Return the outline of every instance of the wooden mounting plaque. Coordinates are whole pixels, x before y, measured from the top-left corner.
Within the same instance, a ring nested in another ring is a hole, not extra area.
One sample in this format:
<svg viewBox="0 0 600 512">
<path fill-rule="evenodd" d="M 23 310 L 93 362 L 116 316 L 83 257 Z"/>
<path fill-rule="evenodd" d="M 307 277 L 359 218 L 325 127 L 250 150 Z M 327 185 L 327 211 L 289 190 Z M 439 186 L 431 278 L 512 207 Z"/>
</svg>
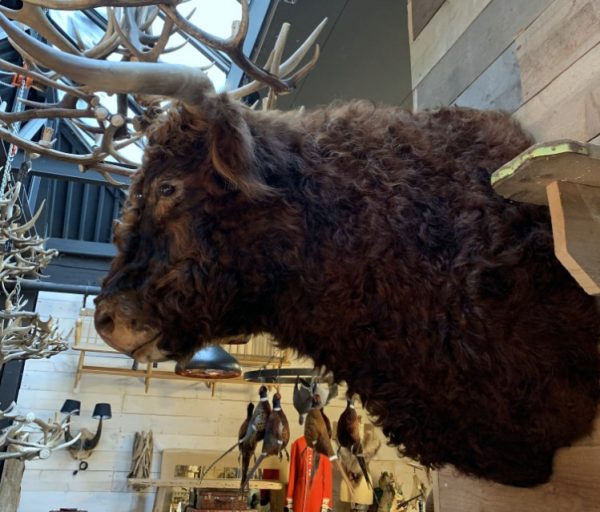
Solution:
<svg viewBox="0 0 600 512">
<path fill-rule="evenodd" d="M 600 295 L 600 146 L 568 140 L 561 140 L 533 146 L 493 173 L 491 181 L 495 191 L 508 199 L 549 206 L 551 216 L 555 254 L 558 259 L 588 294 Z"/>
<path fill-rule="evenodd" d="M 566 181 L 578 184 L 600 187 L 600 146 L 565 139 L 534 145 L 522 153 L 492 174 L 491 182 L 496 192 L 506 198 L 518 201 L 544 205 L 548 204 L 546 188 L 549 183 L 556 181 Z"/>
</svg>

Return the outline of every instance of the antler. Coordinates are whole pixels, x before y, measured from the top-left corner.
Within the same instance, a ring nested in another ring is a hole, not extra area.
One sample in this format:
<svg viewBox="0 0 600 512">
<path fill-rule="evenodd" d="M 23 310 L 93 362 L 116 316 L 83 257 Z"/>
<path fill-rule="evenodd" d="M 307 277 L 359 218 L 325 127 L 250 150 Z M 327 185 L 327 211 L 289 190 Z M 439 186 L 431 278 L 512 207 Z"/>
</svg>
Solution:
<svg viewBox="0 0 600 512">
<path fill-rule="evenodd" d="M 0 283 L 15 282 L 23 276 L 41 277 L 41 272 L 49 263 L 52 258 L 57 255 L 57 251 L 53 249 L 45 250 L 44 245 L 45 241 L 32 231 L 35 224 L 44 206 L 43 202 L 29 221 L 20 224 L 21 210 L 18 204 L 18 200 L 21 184 L 17 183 L 16 185 L 9 187 L 0 198 L 0 244 L 2 251 L 0 258 Z"/>
<path fill-rule="evenodd" d="M 18 296 L 15 289 L 9 294 L 5 301 L 5 309 L 0 312 L 0 366 L 11 360 L 22 359 L 34 359 L 47 358 L 67 349 L 67 345 L 58 333 L 58 327 L 51 317 L 47 321 L 42 321 L 37 313 L 21 311 L 26 302 Z"/>
<path fill-rule="evenodd" d="M 57 253 L 55 249 L 44 249 L 44 240 L 35 233 L 34 226 L 43 208 L 43 203 L 29 221 L 20 224 L 21 210 L 18 201 L 21 183 L 17 182 L 14 186 L 8 187 L 0 197 L 0 245 L 1 249 L 0 260 L 0 291 L 5 296 L 3 308 L 0 312 L 0 366 L 9 361 L 17 359 L 46 358 L 65 350 L 68 347 L 58 332 L 57 324 L 50 318 L 46 321 L 42 321 L 37 313 L 22 310 L 27 302 L 19 293 L 19 283 L 23 276 L 40 277 L 42 271 Z M 8 282 L 15 287 L 8 293 L 5 286 Z"/>
<path fill-rule="evenodd" d="M 0 453 L 0 460 L 16 458 L 23 460 L 29 460 L 37 458 L 47 459 L 52 452 L 66 448 L 79 441 L 80 434 L 63 443 L 63 436 L 70 423 L 70 415 L 66 417 L 60 422 L 56 419 L 46 422 L 36 417 L 34 413 L 23 415 L 15 412 L 16 406 L 14 401 L 6 410 L 0 410 L 0 420 L 11 420 L 12 424 L 0 431 L 0 448 L 9 447 L 13 449 Z"/>
<path fill-rule="evenodd" d="M 289 28 L 285 23 L 264 69 L 255 64 L 242 51 L 248 28 L 249 14 L 248 0 L 241 0 L 241 20 L 235 23 L 231 36 L 225 39 L 209 34 L 190 21 L 192 14 L 185 16 L 176 9 L 182 0 L 161 1 L 133 0 L 25 0 L 20 10 L 0 8 L 0 25 L 28 65 L 22 69 L 0 59 L 0 68 L 29 77 L 38 85 L 59 90 L 63 96 L 57 103 L 49 104 L 24 101 L 27 109 L 19 113 L 0 112 L 0 120 L 7 128 L 0 127 L 0 137 L 30 152 L 79 164 L 82 170 L 93 168 L 105 173 L 108 180 L 110 174 L 129 174 L 133 163 L 121 152 L 125 145 L 138 143 L 144 134 L 139 130 L 148 125 L 148 119 L 160 112 L 157 99 L 168 98 L 179 100 L 192 111 L 202 105 L 206 97 L 216 93 L 203 68 L 159 62 L 160 56 L 174 48 L 167 48 L 170 37 L 178 31 L 184 38 L 209 47 L 227 55 L 253 81 L 228 93 L 237 99 L 266 88 L 269 92 L 263 108 L 273 108 L 278 95 L 290 91 L 315 65 L 319 56 L 319 48 L 316 41 L 325 24 L 325 19 L 288 59 L 281 62 Z M 50 144 L 41 144 L 23 139 L 10 130 L 11 124 L 36 118 L 61 119 L 89 133 L 101 135 L 100 143 L 88 154 L 75 156 L 52 149 Z M 108 7 L 107 31 L 94 48 L 85 48 L 79 34 L 75 32 L 76 44 L 69 41 L 45 18 L 42 8 L 71 10 Z M 118 112 L 112 114 L 95 91 L 120 95 Z M 7 18 L 26 23 L 57 47 L 45 44 L 30 36 Z M 141 116 L 127 116 L 128 95 L 133 95 Z M 159 14 L 164 20 L 160 35 L 152 35 L 151 24 Z M 315 48 L 313 56 L 303 67 L 299 66 L 311 48 Z M 122 53 L 121 61 L 107 60 L 108 54 Z M 89 119 L 87 124 L 72 119 Z M 38 66 L 53 71 L 46 74 Z M 112 158 L 116 163 L 106 162 Z"/>
<path fill-rule="evenodd" d="M 143 6 L 154 5 L 158 2 L 151 0 L 117 0 L 113 1 L 99 0 L 27 0 L 27 3 L 40 6 L 47 8 L 61 10 L 77 10 L 94 8 L 99 7 L 113 6 L 130 7 L 138 7 Z M 162 0 L 161 3 L 167 5 L 175 6 L 187 0 Z"/>
</svg>

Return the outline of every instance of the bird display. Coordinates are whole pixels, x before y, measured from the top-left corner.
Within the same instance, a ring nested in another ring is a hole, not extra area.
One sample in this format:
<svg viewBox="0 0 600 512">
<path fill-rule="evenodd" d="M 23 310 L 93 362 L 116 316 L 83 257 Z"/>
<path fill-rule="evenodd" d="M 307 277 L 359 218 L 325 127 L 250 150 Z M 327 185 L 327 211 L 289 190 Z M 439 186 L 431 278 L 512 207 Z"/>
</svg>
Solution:
<svg viewBox="0 0 600 512">
<path fill-rule="evenodd" d="M 239 440 L 244 439 L 254 412 L 254 404 L 250 402 L 247 407 L 247 415 L 238 432 L 238 439 L 241 461 L 241 482 L 243 485 L 244 479 L 244 475 L 246 475 L 249 467 L 251 457 L 254 455 L 258 439 L 250 437 L 246 442 L 239 443 Z"/>
<path fill-rule="evenodd" d="M 326 414 L 324 408 L 324 404 L 320 409 L 322 417 L 326 427 L 327 433 L 330 439 L 334 438 L 333 437 L 333 431 L 331 422 L 329 418 Z"/>
<path fill-rule="evenodd" d="M 331 378 L 321 370 L 314 374 L 310 381 L 304 379 L 297 375 L 293 391 L 293 404 L 299 415 L 299 424 L 303 425 L 306 416 L 312 405 L 312 397 L 317 393 L 321 398 L 322 405 L 325 406 L 338 394 L 338 385 L 329 381 L 326 389 L 321 383 L 322 379 Z"/>
<path fill-rule="evenodd" d="M 334 382 L 327 381 L 327 387 L 324 386 L 324 382 L 318 379 L 316 379 L 312 384 L 312 395 L 318 394 L 321 398 L 321 402 L 324 407 L 328 405 L 334 397 L 335 398 L 338 394 L 338 384 Z M 332 378 L 327 375 L 323 375 L 322 379 Z"/>
<path fill-rule="evenodd" d="M 340 416 L 337 425 L 336 434 L 337 440 L 340 446 L 349 450 L 350 454 L 356 458 L 362 473 L 369 487 L 373 488 L 368 471 L 368 467 L 364 459 L 362 451 L 362 446 L 360 432 L 360 419 L 356 411 L 353 398 L 349 398 L 345 409 Z"/>
<path fill-rule="evenodd" d="M 299 415 L 299 424 L 304 425 L 304 420 L 310 409 L 312 404 L 312 397 L 311 384 L 297 376 L 293 391 L 293 405 Z"/>
<path fill-rule="evenodd" d="M 247 473 L 247 477 L 242 482 L 242 491 L 252 478 L 262 462 L 267 456 L 276 455 L 281 458 L 283 453 L 285 453 L 289 462 L 289 454 L 286 448 L 289 442 L 290 436 L 289 424 L 286 416 L 281 407 L 281 394 L 275 393 L 273 397 L 273 406 L 265 426 L 264 435 L 261 452 L 250 472 Z M 242 475 L 246 475 L 245 471 Z"/>
<path fill-rule="evenodd" d="M 305 423 L 304 436 L 307 443 L 307 449 L 312 448 L 315 452 L 309 480 L 309 489 L 312 485 L 314 476 L 318 469 L 319 462 L 321 454 L 327 457 L 333 462 L 335 461 L 342 477 L 345 481 L 351 494 L 352 492 L 352 484 L 343 469 L 336 453 L 332 445 L 331 436 L 328 432 L 327 425 L 322 410 L 322 403 L 319 395 L 314 395 L 312 399 L 312 406 L 308 413 Z"/>
<path fill-rule="evenodd" d="M 271 407 L 268 400 L 268 392 L 267 387 L 263 385 L 259 389 L 259 403 L 253 408 L 252 413 L 248 415 L 240 427 L 238 434 L 238 442 L 229 448 L 209 465 L 200 479 L 201 482 L 212 468 L 229 453 L 239 446 L 243 461 L 246 455 L 248 458 L 248 464 L 258 442 L 263 441 L 266 423 L 271 411 Z M 242 467 L 242 483 L 247 479 L 243 468 Z M 249 405 L 247 412 L 251 411 Z"/>
</svg>

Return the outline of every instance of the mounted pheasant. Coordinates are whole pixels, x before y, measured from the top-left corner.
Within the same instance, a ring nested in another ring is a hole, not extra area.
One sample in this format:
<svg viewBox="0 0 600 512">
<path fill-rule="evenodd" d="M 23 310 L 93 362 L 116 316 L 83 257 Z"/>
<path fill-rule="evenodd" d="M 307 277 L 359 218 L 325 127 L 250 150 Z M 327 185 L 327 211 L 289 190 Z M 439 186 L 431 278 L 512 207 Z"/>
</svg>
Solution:
<svg viewBox="0 0 600 512">
<path fill-rule="evenodd" d="M 346 448 L 356 460 L 359 466 L 367 484 L 372 487 L 367 465 L 363 455 L 363 449 L 361 441 L 360 428 L 360 419 L 356 411 L 353 399 L 347 399 L 347 406 L 340 416 L 337 423 L 336 436 L 338 442 L 341 448 Z"/>
<path fill-rule="evenodd" d="M 287 446 L 290 438 L 290 433 L 289 424 L 286 416 L 281 407 L 281 396 L 278 392 L 273 395 L 273 406 L 267 420 L 264 430 L 264 434 L 261 452 L 254 465 L 250 471 L 243 471 L 242 491 L 246 487 L 265 458 L 269 456 L 276 455 L 281 459 L 283 453 L 285 453 L 289 462 L 289 454 L 287 450 Z"/>
<path fill-rule="evenodd" d="M 204 479 L 209 472 L 216 464 L 237 447 L 239 448 L 242 461 L 241 486 L 243 488 L 247 479 L 247 473 L 251 457 L 255 454 L 255 450 L 258 443 L 264 439 L 265 435 L 265 431 L 271 412 L 271 407 L 268 401 L 267 390 L 266 386 L 259 387 L 259 403 L 255 406 L 250 403 L 247 408 L 247 416 L 240 426 L 238 433 L 238 442 L 229 448 L 207 466 L 203 473 L 201 480 Z"/>
</svg>

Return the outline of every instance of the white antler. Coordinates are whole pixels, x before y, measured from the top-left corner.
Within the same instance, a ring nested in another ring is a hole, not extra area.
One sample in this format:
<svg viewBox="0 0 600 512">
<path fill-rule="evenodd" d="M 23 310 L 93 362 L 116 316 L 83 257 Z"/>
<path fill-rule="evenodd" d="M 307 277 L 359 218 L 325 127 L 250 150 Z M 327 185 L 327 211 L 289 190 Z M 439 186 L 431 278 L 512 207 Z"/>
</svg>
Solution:
<svg viewBox="0 0 600 512">
<path fill-rule="evenodd" d="M 5 411 L 0 410 L 0 420 L 10 420 L 12 424 L 0 431 L 0 448 L 12 448 L 0 453 L 0 460 L 13 459 L 29 460 L 39 458 L 48 458 L 52 452 L 67 448 L 79 440 L 80 434 L 68 441 L 64 441 L 64 434 L 70 423 L 70 414 L 60 422 L 56 419 L 46 422 L 38 418 L 32 412 L 24 415 L 15 412 L 16 404 L 12 403 Z"/>
<path fill-rule="evenodd" d="M 110 175 L 129 175 L 137 165 L 122 150 L 127 144 L 140 144 L 143 136 L 140 130 L 162 111 L 161 99 L 168 98 L 178 100 L 192 110 L 204 104 L 205 98 L 215 93 L 212 83 L 205 73 L 206 68 L 160 62 L 160 57 L 182 45 L 169 45 L 170 37 L 178 32 L 185 41 L 206 46 L 226 55 L 244 71 L 251 82 L 228 92 L 234 98 L 239 99 L 264 89 L 269 91 L 263 107 L 273 108 L 278 95 L 290 91 L 316 64 L 319 54 L 317 39 L 324 27 L 326 20 L 319 24 L 303 43 L 284 61 L 283 56 L 290 25 L 283 26 L 274 48 L 264 68 L 253 62 L 242 51 L 249 24 L 249 0 L 241 0 L 241 16 L 229 38 L 220 38 L 206 32 L 191 21 L 193 12 L 186 16 L 177 9 L 182 0 L 165 0 L 161 2 L 142 0 L 24 0 L 22 9 L 0 8 L 0 26 L 7 34 L 12 44 L 21 54 L 27 66 L 22 68 L 0 59 L 0 69 L 31 78 L 36 87 L 51 88 L 61 91 L 58 102 L 46 104 L 24 100 L 26 108 L 23 112 L 0 112 L 0 138 L 30 152 L 78 164 L 82 170 L 93 168 L 100 171 L 111 181 Z M 30 119 L 66 119 L 81 129 L 101 136 L 100 144 L 86 155 L 73 155 L 52 149 L 51 144 L 42 144 L 21 138 L 10 129 L 12 124 Z M 75 30 L 75 41 L 68 40 L 48 19 L 42 8 L 70 10 L 87 9 L 95 7 L 108 7 L 108 18 L 104 35 L 93 48 L 84 47 L 83 38 Z M 120 95 L 118 111 L 112 113 L 104 106 L 97 92 Z M 19 21 L 32 28 L 54 46 L 43 43 L 24 32 L 12 20 Z M 163 24 L 159 35 L 152 34 L 152 24 L 159 15 Z M 128 115 L 128 107 L 132 104 L 141 111 L 139 118 Z M 312 58 L 302 65 L 310 49 L 314 48 Z M 120 60 L 110 60 L 108 56 L 120 54 Z M 118 127 L 113 123 L 117 118 L 122 124 Z"/>
</svg>

